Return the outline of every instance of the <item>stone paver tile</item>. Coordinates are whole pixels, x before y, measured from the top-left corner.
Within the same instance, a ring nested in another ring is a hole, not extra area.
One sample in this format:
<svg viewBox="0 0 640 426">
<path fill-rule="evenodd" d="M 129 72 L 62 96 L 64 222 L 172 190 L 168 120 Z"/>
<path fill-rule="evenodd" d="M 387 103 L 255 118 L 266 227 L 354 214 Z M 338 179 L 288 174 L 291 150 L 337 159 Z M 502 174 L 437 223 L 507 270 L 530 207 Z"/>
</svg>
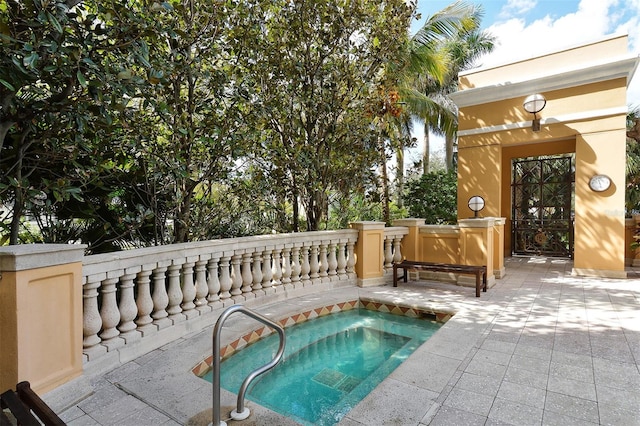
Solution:
<svg viewBox="0 0 640 426">
<path fill-rule="evenodd" d="M 98 410 L 89 413 L 100 425 L 124 425 L 123 419 L 135 414 L 137 412 L 147 408 L 146 404 L 132 396 L 127 396 L 127 397 L 112 403 Z"/>
<path fill-rule="evenodd" d="M 598 384 L 597 389 L 598 403 L 611 406 L 618 407 L 629 410 L 636 410 L 640 412 L 640 389 L 635 389 L 631 388 L 623 389 L 614 388 Z"/>
<path fill-rule="evenodd" d="M 564 378 L 590 383 L 594 383 L 594 372 L 592 368 L 585 368 L 583 367 L 565 364 L 559 364 L 552 361 L 550 366 L 550 370 L 549 375 Z"/>
<path fill-rule="evenodd" d="M 511 353 L 498 352 L 481 349 L 473 356 L 473 361 L 484 363 L 490 363 L 507 366 L 511 358 Z"/>
<path fill-rule="evenodd" d="M 545 403 L 545 410 L 551 411 L 579 419 L 595 423 L 599 422 L 598 405 L 596 402 L 556 393 L 548 391 Z"/>
<path fill-rule="evenodd" d="M 636 364 L 628 363 L 621 363 L 594 357 L 593 361 L 596 384 L 623 389 L 640 389 L 640 372 Z"/>
<path fill-rule="evenodd" d="M 153 407 L 146 407 L 136 411 L 132 414 L 128 416 L 118 420 L 120 425 L 152 426 L 163 424 L 173 419 L 167 416 L 152 408 Z"/>
<path fill-rule="evenodd" d="M 491 419 L 495 419 L 509 424 L 523 426 L 532 425 L 540 425 L 542 420 L 543 410 L 535 407 L 514 402 L 499 398 L 496 398 L 488 417 Z"/>
<path fill-rule="evenodd" d="M 554 350 L 552 353 L 552 362 L 559 364 L 569 365 L 591 369 L 593 368 L 593 361 L 590 353 L 586 354 L 578 354 L 566 352 L 563 352 L 559 350 Z"/>
<path fill-rule="evenodd" d="M 461 361 L 429 353 L 426 353 L 419 356 L 410 358 L 404 362 L 395 370 L 391 373 L 390 377 L 402 382 L 435 392 L 441 392 L 458 369 Z M 431 366 L 431 368 L 425 368 L 425 366 Z"/>
<path fill-rule="evenodd" d="M 640 410 L 637 406 L 635 410 L 627 410 L 618 407 L 605 404 L 601 404 L 599 407 L 600 413 L 600 424 L 610 426 L 635 426 L 640 425 Z"/>
<path fill-rule="evenodd" d="M 434 417 L 428 424 L 431 426 L 484 426 L 487 419 L 486 416 L 482 416 L 466 411 L 452 407 L 445 406 L 441 406 Z"/>
<path fill-rule="evenodd" d="M 624 363 L 634 363 L 634 358 L 631 350 L 627 342 L 616 341 L 608 344 L 602 343 L 596 344 L 592 343 L 591 353 L 593 357 L 606 359 Z"/>
<path fill-rule="evenodd" d="M 589 422 L 585 420 L 567 416 L 553 411 L 545 410 L 543 416 L 542 426 L 584 426 L 599 425 L 599 423 Z"/>
<path fill-rule="evenodd" d="M 66 423 L 67 425 L 68 426 L 92 426 L 101 425 L 97 421 L 88 415 L 84 415 Z"/>
<path fill-rule="evenodd" d="M 507 365 L 502 365 L 480 360 L 474 358 L 466 367 L 465 372 L 473 374 L 501 379 L 503 378 L 507 369 Z"/>
<path fill-rule="evenodd" d="M 504 376 L 504 380 L 521 385 L 533 387 L 541 389 L 546 389 L 548 378 L 547 374 L 538 373 L 527 370 L 520 368 L 513 367 L 509 367 L 506 372 Z"/>
<path fill-rule="evenodd" d="M 114 402 L 125 398 L 127 394 L 115 386 L 111 385 L 112 386 L 103 386 L 96 390 L 94 394 L 84 400 L 79 402 L 77 406 L 86 413 L 90 413 L 98 410 L 110 405 Z"/>
<path fill-rule="evenodd" d="M 501 352 L 507 354 L 513 354 L 517 346 L 517 344 L 509 342 L 498 341 L 496 340 L 487 339 L 481 344 L 481 349 L 491 351 L 497 352 Z"/>
<path fill-rule="evenodd" d="M 376 388 L 375 394 L 370 394 L 347 414 L 348 418 L 367 424 L 410 424 L 423 418 L 437 397 L 435 393 L 391 379 L 387 379 Z"/>
<path fill-rule="evenodd" d="M 545 403 L 546 391 L 543 389 L 533 387 L 505 381 L 503 381 L 498 392 L 497 397 L 509 401 L 542 409 Z"/>
<path fill-rule="evenodd" d="M 550 360 L 552 355 L 552 350 L 550 349 L 541 348 L 536 346 L 530 346 L 522 343 L 518 343 L 514 352 L 514 355 L 518 355 L 532 358 L 536 358 L 544 360 Z"/>
<path fill-rule="evenodd" d="M 538 336 L 524 335 L 526 336 L 521 336 L 517 343 L 520 345 L 524 345 L 533 347 L 537 347 L 544 350 L 551 350 L 554 346 L 554 342 L 553 335 L 542 336 Z"/>
<path fill-rule="evenodd" d="M 457 388 L 454 388 L 449 394 L 446 400 L 444 401 L 443 406 L 451 407 L 470 412 L 485 417 L 488 415 L 494 400 L 494 397 L 480 393 L 472 392 Z"/>
<path fill-rule="evenodd" d="M 568 378 L 556 376 L 549 376 L 547 387 L 547 390 L 557 393 L 584 399 L 595 401 L 597 400 L 596 389 L 595 384 L 574 380 Z"/>
<path fill-rule="evenodd" d="M 549 370 L 550 362 L 548 359 L 536 358 L 520 355 L 514 354 L 511 359 L 509 365 L 513 367 L 535 372 L 540 373 L 548 374 Z"/>
<path fill-rule="evenodd" d="M 500 379 L 486 376 L 480 376 L 464 372 L 455 385 L 455 387 L 466 390 L 479 393 L 483 393 L 487 395 L 495 396 L 498 392 L 501 383 Z"/>
</svg>

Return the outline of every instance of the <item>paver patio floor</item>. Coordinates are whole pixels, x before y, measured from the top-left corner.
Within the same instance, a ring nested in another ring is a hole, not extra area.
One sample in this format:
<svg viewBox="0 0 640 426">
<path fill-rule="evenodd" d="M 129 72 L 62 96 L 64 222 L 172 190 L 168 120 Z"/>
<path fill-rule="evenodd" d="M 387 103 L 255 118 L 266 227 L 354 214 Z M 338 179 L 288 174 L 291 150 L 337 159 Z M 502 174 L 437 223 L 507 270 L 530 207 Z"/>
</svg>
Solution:
<svg viewBox="0 0 640 426">
<path fill-rule="evenodd" d="M 640 425 L 640 277 L 621 280 L 571 276 L 572 262 L 562 259 L 515 257 L 506 259 L 506 275 L 479 298 L 474 298 L 474 289 L 429 281 L 411 281 L 398 287 L 344 288 L 289 300 L 254 309 L 277 320 L 285 314 L 333 301 L 343 301 L 357 298 L 430 307 L 442 312 L 455 311 L 455 316 L 343 419 L 341 425 L 600 425 Z M 85 375 L 43 396 L 69 425 L 145 425 L 208 424 L 211 420 L 212 386 L 190 373 L 191 368 L 211 353 L 211 332 L 210 328 L 192 334 L 100 375 Z M 243 422 L 228 421 L 229 425 L 279 425 L 296 423 L 247 401 L 254 414 Z M 222 392 L 223 419 L 235 405 L 234 395 Z M 240 332 L 243 324 L 231 322 L 224 333 Z"/>
</svg>

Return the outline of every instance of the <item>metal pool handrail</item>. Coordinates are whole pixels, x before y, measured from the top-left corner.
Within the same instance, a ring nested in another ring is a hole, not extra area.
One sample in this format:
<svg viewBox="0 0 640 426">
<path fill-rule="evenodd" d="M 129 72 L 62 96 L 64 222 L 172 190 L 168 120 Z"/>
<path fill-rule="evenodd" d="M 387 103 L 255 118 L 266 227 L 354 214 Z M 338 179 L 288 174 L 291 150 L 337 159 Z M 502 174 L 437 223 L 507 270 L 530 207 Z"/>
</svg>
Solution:
<svg viewBox="0 0 640 426">
<path fill-rule="evenodd" d="M 240 312 L 274 329 L 278 332 L 280 339 L 279 348 L 273 360 L 263 366 L 258 368 L 249 374 L 243 382 L 238 393 L 237 405 L 237 409 L 232 412 L 231 417 L 235 420 L 242 420 L 247 418 L 251 411 L 243 405 L 246 392 L 252 380 L 260 375 L 276 366 L 283 356 L 285 347 L 286 339 L 283 327 L 267 318 L 241 305 L 232 305 L 223 312 L 217 321 L 213 331 L 213 377 L 212 381 L 213 389 L 213 426 L 226 426 L 226 422 L 221 421 L 221 408 L 220 395 L 221 391 L 220 380 L 220 335 L 222 327 L 227 318 L 235 312 Z"/>
</svg>

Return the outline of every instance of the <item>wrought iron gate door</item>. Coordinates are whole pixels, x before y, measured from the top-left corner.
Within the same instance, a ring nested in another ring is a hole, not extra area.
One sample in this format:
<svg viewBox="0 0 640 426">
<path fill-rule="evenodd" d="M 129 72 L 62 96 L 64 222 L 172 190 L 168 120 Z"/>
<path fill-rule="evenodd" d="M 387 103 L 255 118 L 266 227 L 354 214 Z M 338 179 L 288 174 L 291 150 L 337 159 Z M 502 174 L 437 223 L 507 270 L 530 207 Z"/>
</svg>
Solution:
<svg viewBox="0 0 640 426">
<path fill-rule="evenodd" d="M 573 257 L 573 197 L 574 177 L 573 156 L 563 156 L 561 157 L 541 157 L 533 159 L 518 159 L 513 162 L 512 197 L 512 254 L 542 255 L 565 257 Z"/>
</svg>

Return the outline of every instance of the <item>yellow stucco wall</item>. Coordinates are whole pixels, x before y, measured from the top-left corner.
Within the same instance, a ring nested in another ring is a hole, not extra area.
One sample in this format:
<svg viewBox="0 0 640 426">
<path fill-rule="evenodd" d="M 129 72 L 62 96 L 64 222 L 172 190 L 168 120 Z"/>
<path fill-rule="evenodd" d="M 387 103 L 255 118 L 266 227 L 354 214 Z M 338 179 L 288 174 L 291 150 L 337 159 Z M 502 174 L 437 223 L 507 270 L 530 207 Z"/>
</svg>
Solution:
<svg viewBox="0 0 640 426">
<path fill-rule="evenodd" d="M 486 204 L 481 216 L 500 216 L 506 218 L 503 246 L 506 256 L 511 252 L 511 175 L 513 158 L 574 153 L 576 167 L 574 272 L 587 275 L 624 276 L 625 252 L 624 191 L 626 88 L 638 64 L 638 57 L 627 54 L 627 36 L 612 36 L 592 43 L 501 66 L 463 73 L 460 78 L 460 91 L 452 96 L 459 107 L 458 160 L 458 215 L 461 220 L 472 214 L 466 203 L 472 195 L 482 195 Z M 540 92 L 547 100 L 546 106 L 538 115 L 541 120 L 541 130 L 535 133 L 531 128 L 532 115 L 521 107 L 525 97 Z M 613 183 L 610 189 L 602 193 L 593 192 L 587 184 L 594 174 L 607 174 Z"/>
</svg>

